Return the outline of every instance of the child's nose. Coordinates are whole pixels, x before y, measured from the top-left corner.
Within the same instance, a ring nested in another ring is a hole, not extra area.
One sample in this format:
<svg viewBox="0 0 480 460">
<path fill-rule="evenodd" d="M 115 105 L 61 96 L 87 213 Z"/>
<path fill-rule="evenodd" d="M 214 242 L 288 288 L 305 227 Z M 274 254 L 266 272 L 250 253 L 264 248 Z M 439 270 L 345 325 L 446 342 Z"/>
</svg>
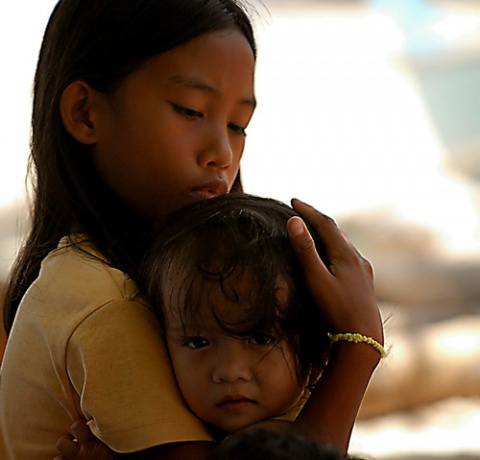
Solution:
<svg viewBox="0 0 480 460">
<path fill-rule="evenodd" d="M 239 380 L 248 381 L 252 379 L 252 370 L 248 354 L 241 350 L 240 347 L 229 347 L 223 349 L 217 353 L 216 359 L 212 371 L 212 379 L 214 383 L 233 383 L 239 381 Z"/>
</svg>

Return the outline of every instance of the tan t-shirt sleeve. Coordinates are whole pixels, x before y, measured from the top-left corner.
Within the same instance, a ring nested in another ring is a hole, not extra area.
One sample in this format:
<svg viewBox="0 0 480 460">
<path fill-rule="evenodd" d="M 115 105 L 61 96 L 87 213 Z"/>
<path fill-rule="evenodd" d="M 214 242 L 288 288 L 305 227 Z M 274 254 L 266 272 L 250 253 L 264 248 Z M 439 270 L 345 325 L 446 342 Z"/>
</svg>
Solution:
<svg viewBox="0 0 480 460">
<path fill-rule="evenodd" d="M 161 444 L 186 441 L 214 441 L 203 424 L 186 408 L 176 384 L 162 337 L 160 328 L 153 314 L 138 301 L 118 300 L 101 307 L 88 316 L 71 335 L 67 350 L 67 370 L 73 386 L 78 394 L 80 407 L 95 435 L 116 452 L 125 453 L 139 451 Z"/>
</svg>

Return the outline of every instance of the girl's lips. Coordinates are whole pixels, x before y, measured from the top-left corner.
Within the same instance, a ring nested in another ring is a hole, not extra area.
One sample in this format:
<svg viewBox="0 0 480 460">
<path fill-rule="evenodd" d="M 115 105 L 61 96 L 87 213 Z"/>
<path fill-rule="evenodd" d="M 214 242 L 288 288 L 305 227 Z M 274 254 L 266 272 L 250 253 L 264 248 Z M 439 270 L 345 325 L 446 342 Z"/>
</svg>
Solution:
<svg viewBox="0 0 480 460">
<path fill-rule="evenodd" d="M 195 198 L 200 200 L 212 198 L 218 196 L 219 196 L 219 194 L 212 190 L 206 189 L 208 190 L 199 189 L 197 189 L 191 192 L 192 194 Z"/>
<path fill-rule="evenodd" d="M 221 180 L 215 180 L 198 187 L 191 191 L 193 195 L 202 199 L 216 197 L 228 193 L 228 186 L 226 182 Z"/>
</svg>

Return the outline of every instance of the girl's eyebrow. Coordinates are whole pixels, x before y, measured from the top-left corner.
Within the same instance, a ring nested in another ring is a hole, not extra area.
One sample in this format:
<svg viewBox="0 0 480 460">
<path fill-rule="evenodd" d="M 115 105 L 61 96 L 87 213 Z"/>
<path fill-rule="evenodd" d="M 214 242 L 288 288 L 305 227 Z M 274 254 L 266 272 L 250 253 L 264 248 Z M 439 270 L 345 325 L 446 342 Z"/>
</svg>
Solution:
<svg viewBox="0 0 480 460">
<path fill-rule="evenodd" d="M 168 80 L 169 83 L 184 86 L 191 89 L 195 89 L 216 95 L 221 95 L 219 90 L 195 77 L 190 77 L 183 75 L 172 75 Z M 256 106 L 256 99 L 252 98 L 241 99 L 240 104 L 245 105 L 255 108 Z"/>
</svg>

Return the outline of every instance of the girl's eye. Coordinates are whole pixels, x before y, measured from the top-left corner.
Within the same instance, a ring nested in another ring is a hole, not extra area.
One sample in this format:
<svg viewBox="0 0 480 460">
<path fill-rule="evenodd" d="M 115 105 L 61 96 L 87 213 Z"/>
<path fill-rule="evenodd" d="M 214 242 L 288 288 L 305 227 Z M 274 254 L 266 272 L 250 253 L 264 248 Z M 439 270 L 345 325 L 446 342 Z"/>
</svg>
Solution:
<svg viewBox="0 0 480 460">
<path fill-rule="evenodd" d="M 173 109 L 178 113 L 184 116 L 189 119 L 192 119 L 203 118 L 203 114 L 201 112 L 181 106 L 174 104 L 172 104 Z"/>
<path fill-rule="evenodd" d="M 200 119 L 204 118 L 204 114 L 198 111 L 172 103 L 171 105 L 175 111 L 190 120 Z M 228 127 L 235 134 L 242 135 L 240 136 L 246 137 L 246 129 L 238 125 L 229 122 Z"/>
<path fill-rule="evenodd" d="M 246 137 L 247 133 L 246 132 L 246 128 L 230 123 L 229 125 L 228 123 L 228 127 L 236 134 L 243 135 L 241 136 Z"/>
<path fill-rule="evenodd" d="M 185 346 L 192 349 L 198 349 L 206 347 L 210 345 L 210 344 L 209 340 L 203 337 L 189 337 L 184 340 L 184 346 Z"/>
<path fill-rule="evenodd" d="M 273 336 L 265 334 L 258 334 L 248 339 L 248 343 L 255 345 L 264 346 L 274 343 L 275 339 Z"/>
</svg>

